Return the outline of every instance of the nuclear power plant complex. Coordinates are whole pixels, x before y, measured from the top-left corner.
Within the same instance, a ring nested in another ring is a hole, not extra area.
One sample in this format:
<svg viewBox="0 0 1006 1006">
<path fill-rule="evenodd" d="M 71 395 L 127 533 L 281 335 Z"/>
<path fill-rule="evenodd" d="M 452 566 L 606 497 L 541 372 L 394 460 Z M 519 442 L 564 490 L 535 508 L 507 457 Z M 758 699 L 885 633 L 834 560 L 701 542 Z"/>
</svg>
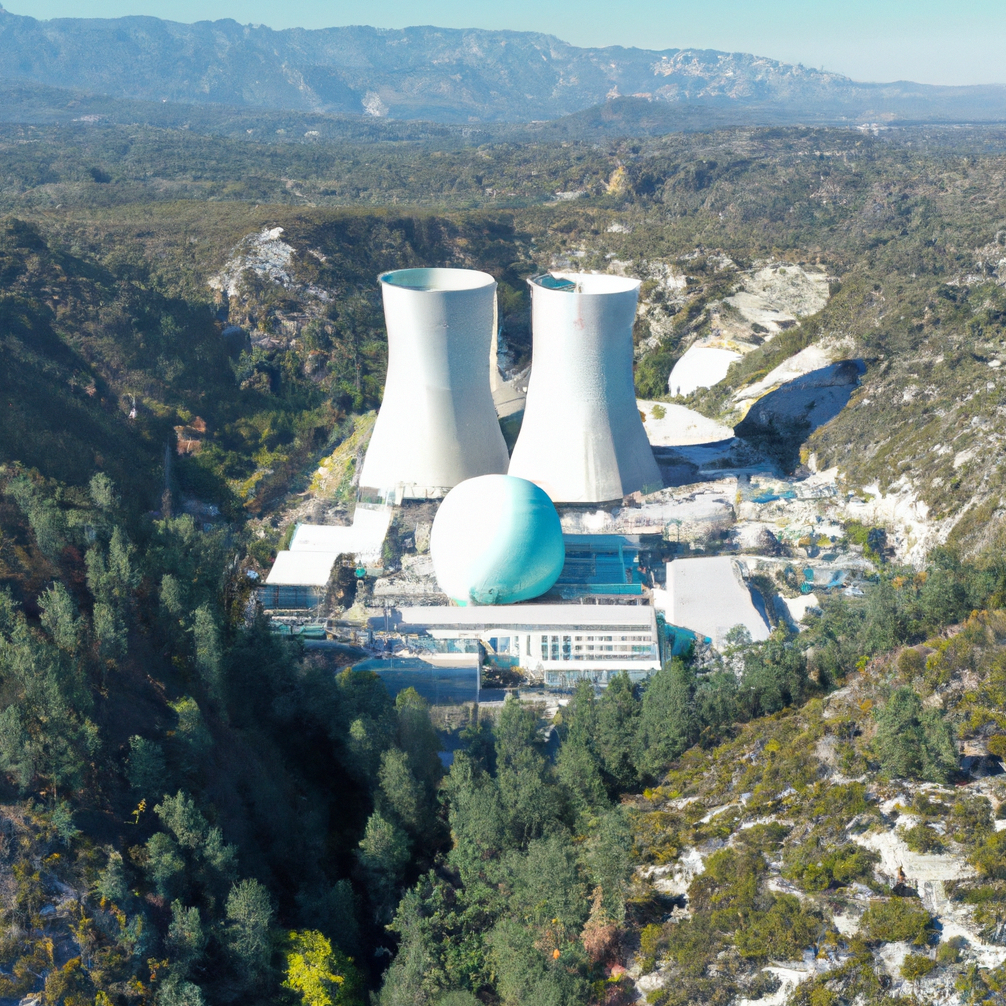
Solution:
<svg viewBox="0 0 1006 1006">
<path fill-rule="evenodd" d="M 388 369 L 382 404 L 358 471 L 355 512 L 347 525 L 299 524 L 258 593 L 278 628 L 363 647 L 371 660 L 399 661 L 399 666 L 476 667 L 556 688 L 568 688 L 584 677 L 602 686 L 619 672 L 645 678 L 671 656 L 697 643 L 718 645 L 736 623 L 754 638 L 766 638 L 770 627 L 740 561 L 691 559 L 668 536 L 666 514 L 657 528 L 646 525 L 647 515 L 667 507 L 659 451 L 648 438 L 633 382 L 633 332 L 640 282 L 622 275 L 552 272 L 530 278 L 532 361 L 525 386 L 503 380 L 495 355 L 500 333 L 495 281 L 489 273 L 457 268 L 409 268 L 379 276 L 388 338 Z M 521 425 L 509 451 L 500 421 L 516 416 Z M 632 511 L 645 500 L 641 525 L 631 525 Z"/>
</svg>

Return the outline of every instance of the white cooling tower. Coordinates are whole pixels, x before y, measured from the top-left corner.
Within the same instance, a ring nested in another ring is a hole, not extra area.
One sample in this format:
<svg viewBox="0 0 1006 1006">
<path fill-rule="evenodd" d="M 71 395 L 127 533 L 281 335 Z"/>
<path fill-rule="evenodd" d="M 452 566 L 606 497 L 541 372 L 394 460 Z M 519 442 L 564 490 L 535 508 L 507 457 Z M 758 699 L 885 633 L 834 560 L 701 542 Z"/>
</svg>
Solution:
<svg viewBox="0 0 1006 1006">
<path fill-rule="evenodd" d="M 401 269 L 380 275 L 388 337 L 388 368 L 383 399 L 361 473 L 360 488 L 386 493 L 394 489 L 398 499 L 438 497 L 460 482 L 479 475 L 506 473 L 508 462 L 507 448 L 496 417 L 489 381 L 490 341 L 493 333 L 496 283 L 488 273 L 463 269 Z"/>
<path fill-rule="evenodd" d="M 653 491 L 663 485 L 636 404 L 632 367 L 633 359 L 632 331 L 640 281 L 611 275 L 556 273 L 531 279 L 533 348 L 532 367 L 523 422 L 510 462 L 509 474 L 538 483 L 555 502 L 573 503 L 613 501 L 638 490 Z"/>
</svg>

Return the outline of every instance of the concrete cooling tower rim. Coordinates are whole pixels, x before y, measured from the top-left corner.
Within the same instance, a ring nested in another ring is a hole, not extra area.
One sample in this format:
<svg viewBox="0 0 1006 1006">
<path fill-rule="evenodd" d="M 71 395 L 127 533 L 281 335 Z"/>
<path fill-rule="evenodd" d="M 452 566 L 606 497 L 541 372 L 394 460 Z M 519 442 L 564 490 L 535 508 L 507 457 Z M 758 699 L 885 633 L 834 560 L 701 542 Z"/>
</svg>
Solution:
<svg viewBox="0 0 1006 1006">
<path fill-rule="evenodd" d="M 582 296 L 605 295 L 633 292 L 640 288 L 642 282 L 638 279 L 608 274 L 581 273 L 558 271 L 550 271 L 549 273 L 529 278 L 527 282 L 532 288 L 544 290 L 550 293 L 575 293 Z M 547 276 L 570 281 L 576 285 L 575 290 L 566 290 L 550 288 L 541 283 Z"/>
<path fill-rule="evenodd" d="M 415 292 L 445 292 L 481 289 L 495 284 L 495 280 L 490 274 L 475 270 L 455 268 L 408 268 L 389 271 L 378 275 L 378 281 L 388 286 L 400 288 Z"/>
</svg>

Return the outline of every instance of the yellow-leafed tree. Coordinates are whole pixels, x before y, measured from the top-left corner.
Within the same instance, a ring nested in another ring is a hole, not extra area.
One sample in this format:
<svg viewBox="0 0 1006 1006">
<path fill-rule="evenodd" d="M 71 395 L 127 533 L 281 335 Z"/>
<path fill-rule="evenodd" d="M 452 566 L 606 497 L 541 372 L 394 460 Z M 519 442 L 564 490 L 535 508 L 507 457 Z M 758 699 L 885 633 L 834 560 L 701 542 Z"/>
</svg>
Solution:
<svg viewBox="0 0 1006 1006">
<path fill-rule="evenodd" d="M 285 953 L 286 965 L 284 987 L 298 994 L 304 1006 L 356 1006 L 363 1003 L 363 987 L 359 973 L 350 959 L 337 948 L 321 932 L 304 930 L 289 932 Z"/>
</svg>

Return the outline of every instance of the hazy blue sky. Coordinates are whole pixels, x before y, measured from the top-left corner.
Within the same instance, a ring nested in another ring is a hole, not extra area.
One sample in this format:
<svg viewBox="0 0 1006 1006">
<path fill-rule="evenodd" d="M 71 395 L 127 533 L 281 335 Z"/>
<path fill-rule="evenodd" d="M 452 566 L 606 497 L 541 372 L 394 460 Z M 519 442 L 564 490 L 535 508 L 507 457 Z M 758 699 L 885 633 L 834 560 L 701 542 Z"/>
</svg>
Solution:
<svg viewBox="0 0 1006 1006">
<path fill-rule="evenodd" d="M 623 45 L 649 48 L 698 47 L 750 52 L 843 73 L 863 81 L 904 79 L 947 84 L 1006 82 L 1006 0 L 697 0 L 587 0 L 482 2 L 470 0 L 283 0 L 65 0 L 0 0 L 10 12 L 42 18 L 65 17 L 109 17 L 141 13 L 185 22 L 230 17 L 244 23 L 261 23 L 276 28 L 368 24 L 385 28 L 419 24 L 543 31 L 578 45 Z"/>
</svg>

